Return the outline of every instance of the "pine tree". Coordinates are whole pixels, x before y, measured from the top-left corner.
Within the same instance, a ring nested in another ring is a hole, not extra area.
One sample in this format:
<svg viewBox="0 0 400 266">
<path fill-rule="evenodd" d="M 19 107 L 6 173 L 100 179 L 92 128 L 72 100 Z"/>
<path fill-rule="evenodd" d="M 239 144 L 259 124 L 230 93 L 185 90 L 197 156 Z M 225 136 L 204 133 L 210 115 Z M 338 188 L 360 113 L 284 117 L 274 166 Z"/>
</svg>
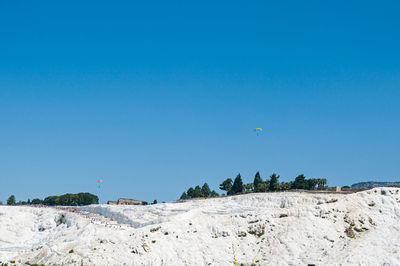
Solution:
<svg viewBox="0 0 400 266">
<path fill-rule="evenodd" d="M 16 200 L 14 195 L 11 195 L 7 200 L 7 205 L 15 205 L 16 204 Z"/>
<path fill-rule="evenodd" d="M 201 189 L 202 195 L 202 197 L 210 197 L 211 193 L 211 191 L 208 184 L 206 183 L 205 182 Z"/>
<path fill-rule="evenodd" d="M 202 197 L 202 193 L 201 189 L 199 185 L 197 185 L 194 190 L 194 196 L 195 198 L 200 197 Z"/>
<path fill-rule="evenodd" d="M 186 193 L 187 192 L 183 192 L 180 198 L 181 200 L 185 200 L 189 198 L 188 197 Z"/>
<path fill-rule="evenodd" d="M 195 197 L 194 193 L 194 189 L 191 187 L 190 187 L 187 192 L 188 199 L 189 198 L 194 198 Z"/>
<path fill-rule="evenodd" d="M 242 193 L 244 189 L 243 186 L 243 184 L 240 173 L 239 173 L 235 179 L 232 187 L 232 193 L 230 194 L 235 194 Z"/>
<path fill-rule="evenodd" d="M 293 183 L 293 188 L 296 189 L 308 189 L 308 184 L 306 180 L 305 181 L 305 177 L 302 173 L 301 175 L 298 175 L 295 179 Z"/>
<path fill-rule="evenodd" d="M 227 195 L 230 195 L 231 194 L 232 186 L 232 179 L 229 178 L 224 181 L 224 182 L 220 184 L 219 188 L 222 190 L 227 191 Z"/>
<path fill-rule="evenodd" d="M 270 176 L 270 180 L 269 189 L 271 191 L 277 191 L 279 188 L 279 184 L 278 180 L 280 176 L 274 173 Z"/>
<path fill-rule="evenodd" d="M 254 187 L 254 191 L 256 192 L 260 192 L 261 191 L 261 187 L 260 186 L 263 182 L 261 177 L 259 173 L 260 172 L 257 172 L 254 179 L 253 183 Z"/>
</svg>

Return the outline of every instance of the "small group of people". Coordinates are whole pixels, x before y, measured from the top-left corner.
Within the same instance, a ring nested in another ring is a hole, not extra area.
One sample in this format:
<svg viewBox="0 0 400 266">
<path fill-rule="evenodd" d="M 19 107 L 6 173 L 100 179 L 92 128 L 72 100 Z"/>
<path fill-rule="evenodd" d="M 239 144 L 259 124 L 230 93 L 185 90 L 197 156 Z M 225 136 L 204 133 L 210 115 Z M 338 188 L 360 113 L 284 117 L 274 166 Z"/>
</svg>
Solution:
<svg viewBox="0 0 400 266">
<path fill-rule="evenodd" d="M 122 225 L 118 223 L 111 218 L 108 218 L 104 216 L 98 214 L 80 210 L 75 208 L 64 207 L 60 207 L 62 210 L 77 214 L 89 220 L 91 224 L 101 225 L 109 228 L 120 229 L 127 227 L 126 225 Z"/>
</svg>

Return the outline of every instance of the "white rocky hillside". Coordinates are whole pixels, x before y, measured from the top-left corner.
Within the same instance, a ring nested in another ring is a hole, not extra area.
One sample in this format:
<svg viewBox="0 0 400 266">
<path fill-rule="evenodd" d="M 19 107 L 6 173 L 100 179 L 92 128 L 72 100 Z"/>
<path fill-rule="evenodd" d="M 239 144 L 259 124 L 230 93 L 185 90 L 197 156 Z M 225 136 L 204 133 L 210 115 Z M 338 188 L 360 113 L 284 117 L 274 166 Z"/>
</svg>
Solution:
<svg viewBox="0 0 400 266">
<path fill-rule="evenodd" d="M 252 194 L 221 198 L 188 201 L 181 203 L 169 203 L 146 206 L 91 206 L 80 208 L 78 214 L 52 208 L 18 207 L 0 206 L 0 261 L 6 263 L 25 264 L 25 262 L 49 265 L 214 265 L 234 265 L 234 260 L 239 265 L 400 265 L 400 188 L 376 188 L 371 190 L 349 195 L 335 194 L 314 194 L 289 192 Z M 102 218 L 93 213 L 104 215 L 114 220 Z"/>
</svg>

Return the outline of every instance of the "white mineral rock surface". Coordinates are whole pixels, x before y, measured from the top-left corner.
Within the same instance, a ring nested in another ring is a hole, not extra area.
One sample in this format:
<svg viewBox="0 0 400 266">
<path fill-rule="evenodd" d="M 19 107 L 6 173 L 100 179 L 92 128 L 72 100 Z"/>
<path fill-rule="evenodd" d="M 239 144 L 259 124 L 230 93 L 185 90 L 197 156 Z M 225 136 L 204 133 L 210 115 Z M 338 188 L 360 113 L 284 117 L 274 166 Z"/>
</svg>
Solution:
<svg viewBox="0 0 400 266">
<path fill-rule="evenodd" d="M 377 265 L 400 265 L 400 188 L 376 188 L 371 190 L 352 194 L 318 194 L 295 192 L 267 193 L 257 193 L 237 196 L 144 206 L 118 206 L 94 205 L 78 208 L 73 212 L 69 209 L 42 207 L 0 206 L 0 262 L 10 264 L 13 260 L 18 266 L 26 262 L 49 265 L 221 265 L 234 265 L 234 260 L 239 265 Z"/>
</svg>

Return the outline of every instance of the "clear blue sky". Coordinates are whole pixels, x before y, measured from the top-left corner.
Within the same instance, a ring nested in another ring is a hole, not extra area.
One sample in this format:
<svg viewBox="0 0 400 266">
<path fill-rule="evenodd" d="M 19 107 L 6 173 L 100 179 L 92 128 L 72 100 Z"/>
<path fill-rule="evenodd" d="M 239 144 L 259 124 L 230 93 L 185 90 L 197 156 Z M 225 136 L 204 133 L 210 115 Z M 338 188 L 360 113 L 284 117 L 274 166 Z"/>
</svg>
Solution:
<svg viewBox="0 0 400 266">
<path fill-rule="evenodd" d="M 71 192 L 89 191 L 97 194 L 97 179 L 102 177 L 101 201 L 123 197 L 147 200 L 169 201 L 177 198 L 189 187 L 208 182 L 212 189 L 217 189 L 221 181 L 240 172 L 245 182 L 251 182 L 258 169 L 264 179 L 274 172 L 281 174 L 281 181 L 289 181 L 302 172 L 308 177 L 328 178 L 329 185 L 345 185 L 367 180 L 392 181 L 400 179 L 400 1 L 250 1 L 158 1 L 0 1 L 0 199 L 4 202 L 11 193 L 19 200 Z M 263 134 L 257 137 L 251 130 L 256 127 L 263 127 Z"/>
</svg>

